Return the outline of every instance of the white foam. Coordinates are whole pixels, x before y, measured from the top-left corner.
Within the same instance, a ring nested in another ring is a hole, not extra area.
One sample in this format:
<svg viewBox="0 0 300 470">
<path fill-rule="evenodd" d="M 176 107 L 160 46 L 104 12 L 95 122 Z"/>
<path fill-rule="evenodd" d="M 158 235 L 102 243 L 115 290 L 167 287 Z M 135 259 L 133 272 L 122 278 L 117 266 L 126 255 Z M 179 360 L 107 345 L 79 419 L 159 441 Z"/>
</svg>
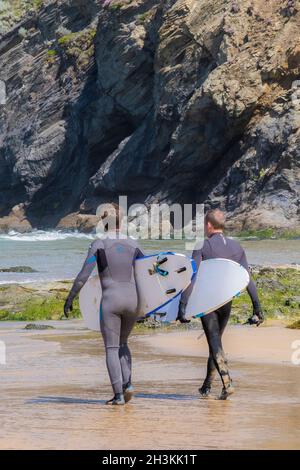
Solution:
<svg viewBox="0 0 300 470">
<path fill-rule="evenodd" d="M 31 280 L 25 279 L 21 281 L 15 280 L 0 280 L 0 285 L 4 285 L 17 284 L 19 285 L 24 284 L 36 283 L 38 281 L 34 280 Z"/>
<path fill-rule="evenodd" d="M 87 234 L 81 233 L 77 231 L 52 231 L 34 230 L 31 232 L 21 233 L 12 230 L 4 234 L 0 234 L 0 240 L 17 241 L 25 242 L 46 241 L 53 241 L 69 239 L 73 238 L 82 239 L 88 239 L 92 240 L 96 238 L 94 234 Z"/>
</svg>

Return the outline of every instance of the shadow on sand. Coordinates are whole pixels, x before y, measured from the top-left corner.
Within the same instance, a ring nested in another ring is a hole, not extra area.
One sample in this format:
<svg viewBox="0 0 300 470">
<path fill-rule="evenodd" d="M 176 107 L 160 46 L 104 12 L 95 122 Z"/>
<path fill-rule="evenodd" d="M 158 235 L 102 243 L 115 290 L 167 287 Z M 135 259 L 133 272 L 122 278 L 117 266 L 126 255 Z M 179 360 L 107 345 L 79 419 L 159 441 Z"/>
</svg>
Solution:
<svg viewBox="0 0 300 470">
<path fill-rule="evenodd" d="M 41 396 L 28 400 L 25 404 L 48 404 L 52 403 L 67 404 L 86 404 L 105 405 L 106 401 L 105 400 L 89 399 L 76 398 L 72 397 L 52 396 Z M 134 395 L 134 398 L 148 399 L 169 400 L 184 401 L 197 400 L 198 397 L 190 395 L 169 394 L 157 393 L 138 393 Z"/>
</svg>

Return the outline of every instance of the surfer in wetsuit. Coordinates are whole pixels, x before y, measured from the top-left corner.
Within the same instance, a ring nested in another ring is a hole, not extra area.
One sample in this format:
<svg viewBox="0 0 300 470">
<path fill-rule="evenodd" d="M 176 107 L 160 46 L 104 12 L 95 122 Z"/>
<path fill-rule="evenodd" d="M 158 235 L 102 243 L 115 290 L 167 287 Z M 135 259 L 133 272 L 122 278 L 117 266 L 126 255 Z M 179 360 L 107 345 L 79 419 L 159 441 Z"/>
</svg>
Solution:
<svg viewBox="0 0 300 470">
<path fill-rule="evenodd" d="M 113 214 L 106 211 L 101 218 L 105 221 L 106 238 L 96 240 L 90 245 L 87 257 L 81 270 L 75 280 L 64 306 L 64 312 L 67 317 L 75 297 L 87 281 L 95 266 L 97 265 L 102 289 L 102 297 L 100 313 L 100 325 L 106 352 L 106 363 L 112 387 L 115 395 L 107 404 L 116 405 L 123 405 L 132 398 L 133 390 L 131 383 L 131 376 L 132 364 L 131 355 L 128 345 L 128 338 L 137 319 L 137 291 L 133 267 L 135 259 L 144 256 L 136 241 L 121 234 L 120 230 L 122 215 L 120 207 L 112 203 Z"/>
<path fill-rule="evenodd" d="M 232 302 L 230 302 L 213 312 L 201 318 L 202 323 L 209 347 L 209 356 L 207 364 L 207 374 L 203 384 L 199 389 L 200 394 L 204 397 L 209 397 L 212 384 L 217 370 L 221 378 L 223 386 L 220 399 L 226 400 L 234 391 L 222 345 L 222 336 L 230 316 Z M 225 216 L 223 212 L 217 209 L 207 211 L 205 218 L 205 232 L 206 238 L 201 249 L 196 248 L 193 252 L 192 257 L 195 261 L 198 269 L 201 260 L 206 260 L 214 258 L 223 258 L 232 260 L 240 264 L 250 273 L 246 255 L 240 244 L 236 241 L 225 237 L 223 233 L 225 222 Z M 255 284 L 252 278 L 247 288 L 253 307 L 253 312 L 252 323 L 259 325 L 264 319 Z M 189 321 L 185 319 L 185 308 L 193 288 L 193 282 L 182 296 L 177 319 L 183 323 Z"/>
</svg>

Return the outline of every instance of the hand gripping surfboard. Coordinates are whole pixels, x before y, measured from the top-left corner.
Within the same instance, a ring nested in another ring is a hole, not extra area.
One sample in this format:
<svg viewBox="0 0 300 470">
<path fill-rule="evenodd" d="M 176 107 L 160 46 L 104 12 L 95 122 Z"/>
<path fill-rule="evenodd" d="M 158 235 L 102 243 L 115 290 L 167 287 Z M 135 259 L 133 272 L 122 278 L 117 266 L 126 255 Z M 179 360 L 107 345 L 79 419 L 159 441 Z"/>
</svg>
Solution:
<svg viewBox="0 0 300 470">
<path fill-rule="evenodd" d="M 200 263 L 199 269 L 193 281 L 193 289 L 189 298 L 186 309 L 186 318 L 188 319 L 192 317 L 199 318 L 214 311 L 227 303 L 240 294 L 247 286 L 250 280 L 248 272 L 242 266 L 235 262 L 230 260 L 218 258 L 218 259 L 205 260 Z M 177 297 L 171 302 L 164 306 L 155 313 L 155 320 L 168 323 L 176 320 L 178 313 L 180 297 Z"/>
<path fill-rule="evenodd" d="M 229 302 L 235 297 L 239 296 L 242 291 L 247 288 L 250 281 L 250 277 L 248 272 L 244 267 L 237 263 L 227 259 L 218 258 L 207 260 L 201 262 L 193 284 L 193 289 L 187 303 L 185 316 L 187 318 L 203 316 L 219 308 Z"/>
</svg>

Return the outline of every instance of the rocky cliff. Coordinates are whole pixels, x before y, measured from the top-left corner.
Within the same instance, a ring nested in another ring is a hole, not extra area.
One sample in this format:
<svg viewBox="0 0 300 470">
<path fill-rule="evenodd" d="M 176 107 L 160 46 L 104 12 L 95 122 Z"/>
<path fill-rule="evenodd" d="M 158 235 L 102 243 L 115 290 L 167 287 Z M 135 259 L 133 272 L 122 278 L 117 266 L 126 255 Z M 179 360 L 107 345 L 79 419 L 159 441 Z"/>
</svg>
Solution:
<svg viewBox="0 0 300 470">
<path fill-rule="evenodd" d="M 95 220 L 91 216 L 100 202 L 116 199 L 120 193 L 129 195 L 129 202 L 167 201 L 184 203 L 205 202 L 208 206 L 225 208 L 236 230 L 267 227 L 299 228 L 300 146 L 300 6 L 298 1 L 274 0 L 231 1 L 219 0 L 13 0 L 0 3 L 0 101 L 0 228 L 14 227 L 25 230 L 31 227 L 78 227 L 88 230 Z"/>
</svg>

